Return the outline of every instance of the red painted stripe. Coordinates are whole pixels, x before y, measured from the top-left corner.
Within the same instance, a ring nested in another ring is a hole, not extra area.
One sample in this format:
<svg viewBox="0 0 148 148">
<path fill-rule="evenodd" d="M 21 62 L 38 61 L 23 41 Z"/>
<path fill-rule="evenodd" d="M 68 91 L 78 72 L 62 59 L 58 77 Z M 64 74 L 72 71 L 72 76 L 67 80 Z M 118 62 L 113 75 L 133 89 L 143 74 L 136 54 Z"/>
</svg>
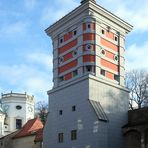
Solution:
<svg viewBox="0 0 148 148">
<path fill-rule="evenodd" d="M 114 44 L 109 41 L 106 40 L 102 38 L 100 40 L 101 44 L 117 52 L 119 51 L 117 50 L 119 50 L 117 45 Z"/>
<path fill-rule="evenodd" d="M 76 39 L 72 41 L 58 49 L 59 54 L 60 54 L 68 50 L 77 45 L 77 39 Z"/>
<path fill-rule="evenodd" d="M 100 61 L 102 66 L 103 66 L 117 72 L 119 71 L 118 65 L 116 65 L 108 61 L 101 58 Z"/>
<path fill-rule="evenodd" d="M 95 62 L 95 56 L 93 55 L 84 55 L 83 58 L 83 62 Z"/>
<path fill-rule="evenodd" d="M 68 80 L 72 78 L 72 73 L 69 73 L 64 76 L 64 80 Z"/>
<path fill-rule="evenodd" d="M 95 39 L 95 34 L 93 33 L 86 33 L 84 34 L 83 35 L 83 41 L 88 41 L 89 40 L 94 41 Z"/>
<path fill-rule="evenodd" d="M 72 32 L 70 32 L 64 35 L 64 41 L 66 41 L 70 39 L 71 37 L 72 39 Z"/>
<path fill-rule="evenodd" d="M 68 53 L 63 56 L 64 58 L 64 62 L 72 58 L 73 58 L 73 52 L 70 52 Z"/>
<path fill-rule="evenodd" d="M 66 64 L 63 66 L 59 67 L 59 71 L 58 69 L 59 73 L 60 73 L 64 72 L 76 66 L 77 66 L 77 60 L 75 60 L 71 62 L 67 64 Z"/>
<path fill-rule="evenodd" d="M 105 75 L 106 77 L 110 79 L 114 80 L 114 74 L 107 71 L 106 70 Z"/>
</svg>

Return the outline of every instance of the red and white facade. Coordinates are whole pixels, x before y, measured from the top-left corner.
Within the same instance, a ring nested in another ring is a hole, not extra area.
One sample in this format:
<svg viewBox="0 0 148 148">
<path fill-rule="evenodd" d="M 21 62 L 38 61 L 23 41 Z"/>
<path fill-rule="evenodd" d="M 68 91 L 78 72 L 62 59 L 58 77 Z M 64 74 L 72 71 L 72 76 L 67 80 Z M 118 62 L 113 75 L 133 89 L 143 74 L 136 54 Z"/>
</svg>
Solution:
<svg viewBox="0 0 148 148">
<path fill-rule="evenodd" d="M 121 148 L 121 141 L 120 129 L 118 129 L 126 120 L 126 113 L 128 109 L 128 91 L 124 87 L 124 80 L 125 70 L 124 65 L 125 61 L 124 57 L 125 47 L 125 35 L 132 30 L 132 26 L 106 10 L 100 6 L 93 0 L 82 0 L 81 5 L 51 26 L 46 29 L 46 33 L 52 38 L 53 44 L 53 78 L 54 86 L 52 90 L 48 91 L 49 99 L 49 113 L 50 111 L 45 129 L 45 140 L 44 138 L 45 147 L 49 146 L 56 148 L 72 147 L 70 142 L 66 142 L 62 145 L 58 144 L 56 137 L 60 131 L 64 135 L 64 131 L 60 130 L 63 128 L 74 126 L 73 128 L 79 130 L 72 122 L 73 120 L 77 121 L 81 118 L 86 122 L 82 125 L 87 127 L 84 129 L 78 137 L 82 137 L 86 136 L 85 143 L 82 139 L 78 139 L 74 147 L 77 148 L 81 147 L 92 148 L 96 148 L 101 145 L 105 148 L 109 148 L 115 139 L 109 140 L 115 129 L 118 133 L 115 137 L 120 139 L 118 143 L 113 145 L 114 148 L 119 147 Z M 104 141 L 99 144 L 97 140 L 101 133 L 97 134 L 94 141 L 86 134 L 91 134 L 90 130 L 92 121 L 95 124 L 96 119 L 91 117 L 93 117 L 92 108 L 97 112 L 97 107 L 96 109 L 94 103 L 99 107 L 98 103 L 100 103 L 110 122 L 105 124 L 101 122 L 99 128 L 105 129 L 106 133 L 102 133 L 102 137 L 104 137 Z M 72 107 L 75 103 L 79 107 L 81 106 L 75 116 L 71 119 L 71 115 L 63 116 L 63 121 L 61 121 L 56 113 L 62 108 L 66 108 L 71 105 Z M 112 116 L 112 113 L 120 113 L 121 109 L 123 111 L 121 114 Z M 88 119 L 84 115 L 87 111 Z M 49 135 L 52 134 L 54 138 L 53 138 Z M 116 96 L 114 99 L 110 97 Z M 86 104 L 89 100 L 90 104 Z M 105 127 L 107 124 L 108 130 Z M 111 125 L 114 128 L 111 130 Z M 87 145 L 87 140 L 90 143 Z M 88 133 L 84 130 L 90 131 Z M 55 122 L 54 126 L 52 122 Z M 60 127 L 60 121 L 62 125 Z M 47 140 L 48 135 L 49 139 Z"/>
</svg>

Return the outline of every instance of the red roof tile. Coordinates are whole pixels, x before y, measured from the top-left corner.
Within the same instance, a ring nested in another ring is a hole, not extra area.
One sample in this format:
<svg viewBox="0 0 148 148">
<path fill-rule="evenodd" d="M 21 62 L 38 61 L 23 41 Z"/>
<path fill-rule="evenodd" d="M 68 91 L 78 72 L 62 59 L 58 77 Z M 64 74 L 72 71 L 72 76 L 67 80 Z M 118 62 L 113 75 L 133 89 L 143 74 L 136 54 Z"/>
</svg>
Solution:
<svg viewBox="0 0 148 148">
<path fill-rule="evenodd" d="M 34 118 L 36 119 L 32 119 L 27 122 L 22 128 L 13 138 L 17 138 L 33 135 L 35 135 L 38 131 L 39 130 L 43 128 L 43 125 L 39 118 Z"/>
</svg>

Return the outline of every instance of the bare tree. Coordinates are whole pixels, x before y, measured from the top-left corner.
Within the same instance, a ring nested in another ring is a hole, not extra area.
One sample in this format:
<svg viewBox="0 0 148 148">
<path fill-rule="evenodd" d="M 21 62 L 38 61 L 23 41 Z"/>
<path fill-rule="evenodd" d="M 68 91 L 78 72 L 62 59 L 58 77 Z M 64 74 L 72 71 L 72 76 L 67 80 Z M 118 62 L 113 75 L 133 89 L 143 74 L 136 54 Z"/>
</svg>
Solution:
<svg viewBox="0 0 148 148">
<path fill-rule="evenodd" d="M 48 112 L 48 103 L 47 103 L 44 101 L 40 101 L 36 103 L 36 109 L 37 115 L 41 120 L 44 125 L 45 123 L 47 118 Z"/>
<path fill-rule="evenodd" d="M 132 111 L 135 107 L 140 108 L 148 105 L 148 72 L 144 70 L 133 70 L 129 72 L 126 75 L 126 85 L 127 87 L 130 91 L 130 97 L 129 106 L 131 110 L 132 108 Z"/>
</svg>

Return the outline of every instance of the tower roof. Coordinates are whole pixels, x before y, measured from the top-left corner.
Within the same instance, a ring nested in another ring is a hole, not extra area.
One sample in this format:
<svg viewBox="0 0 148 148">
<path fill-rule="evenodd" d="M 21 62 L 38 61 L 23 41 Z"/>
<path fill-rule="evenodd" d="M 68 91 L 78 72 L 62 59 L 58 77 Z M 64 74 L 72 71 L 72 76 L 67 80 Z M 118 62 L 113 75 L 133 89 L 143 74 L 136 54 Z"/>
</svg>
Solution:
<svg viewBox="0 0 148 148">
<path fill-rule="evenodd" d="M 96 0 L 81 0 L 81 4 L 82 4 L 89 1 L 96 3 Z"/>
</svg>

